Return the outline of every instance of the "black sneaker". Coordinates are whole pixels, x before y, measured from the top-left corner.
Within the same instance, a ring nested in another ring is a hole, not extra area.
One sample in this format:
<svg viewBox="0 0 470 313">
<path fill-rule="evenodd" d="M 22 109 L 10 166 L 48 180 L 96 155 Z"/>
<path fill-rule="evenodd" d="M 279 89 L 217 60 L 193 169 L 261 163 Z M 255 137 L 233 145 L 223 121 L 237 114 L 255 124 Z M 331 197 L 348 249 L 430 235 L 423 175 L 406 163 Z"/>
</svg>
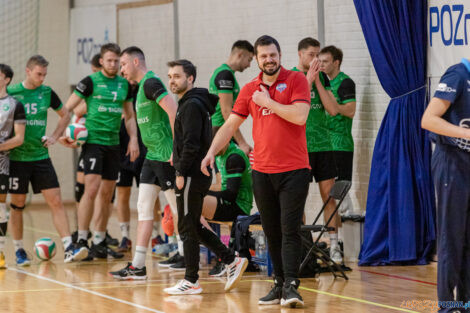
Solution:
<svg viewBox="0 0 470 313">
<path fill-rule="evenodd" d="M 273 287 L 267 295 L 259 299 L 258 304 L 262 305 L 266 305 L 279 304 L 281 301 L 283 288 L 282 285 L 283 284 L 281 280 L 276 278 L 274 280 L 274 285 Z"/>
<path fill-rule="evenodd" d="M 298 292 L 297 289 L 299 285 L 299 281 L 297 280 L 292 280 L 290 282 L 288 281 L 287 280 L 282 289 L 282 293 L 281 306 L 284 307 L 289 307 L 293 308 L 298 307 L 303 307 L 304 303 L 302 298 Z"/>
<path fill-rule="evenodd" d="M 169 267 L 169 266 L 178 262 L 182 259 L 184 260 L 184 256 L 183 258 L 177 251 L 177 253 L 168 259 L 164 261 L 159 262 L 158 265 L 164 267 Z"/>
<path fill-rule="evenodd" d="M 126 252 L 131 251 L 132 247 L 132 241 L 126 237 L 123 237 L 121 243 L 120 242 L 119 246 L 116 251 L 121 252 Z"/>
<path fill-rule="evenodd" d="M 122 280 L 144 280 L 147 278 L 146 273 L 146 267 L 140 268 L 136 268 L 131 265 L 133 264 L 129 262 L 126 267 L 118 271 L 108 273 L 114 278 Z"/>
<path fill-rule="evenodd" d="M 226 265 L 220 260 L 222 259 L 217 259 L 216 263 L 212 269 L 210 270 L 209 275 L 215 277 L 219 277 L 225 274 L 226 272 Z"/>
<path fill-rule="evenodd" d="M 95 258 L 99 258 L 103 259 L 107 258 L 108 253 L 107 249 L 106 240 L 104 240 L 98 244 L 96 244 L 92 243 L 90 250 L 93 257 Z"/>
<path fill-rule="evenodd" d="M 184 270 L 186 269 L 186 265 L 185 262 L 184 257 L 180 257 L 180 258 L 177 262 L 170 265 L 169 268 L 173 270 Z"/>
<path fill-rule="evenodd" d="M 111 246 L 115 246 L 116 248 L 119 244 L 119 240 L 115 238 L 112 238 L 106 230 L 106 245 Z"/>
</svg>

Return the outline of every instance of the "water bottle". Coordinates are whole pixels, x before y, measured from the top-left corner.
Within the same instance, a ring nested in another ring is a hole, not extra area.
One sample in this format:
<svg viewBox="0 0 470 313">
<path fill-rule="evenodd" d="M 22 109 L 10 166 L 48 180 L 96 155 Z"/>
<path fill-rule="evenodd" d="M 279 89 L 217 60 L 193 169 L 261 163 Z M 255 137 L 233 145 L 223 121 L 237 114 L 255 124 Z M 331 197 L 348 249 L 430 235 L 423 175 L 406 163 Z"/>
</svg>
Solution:
<svg viewBox="0 0 470 313">
<path fill-rule="evenodd" d="M 170 244 L 157 244 L 152 248 L 152 252 L 157 255 L 165 255 L 169 253 L 170 251 Z"/>
</svg>

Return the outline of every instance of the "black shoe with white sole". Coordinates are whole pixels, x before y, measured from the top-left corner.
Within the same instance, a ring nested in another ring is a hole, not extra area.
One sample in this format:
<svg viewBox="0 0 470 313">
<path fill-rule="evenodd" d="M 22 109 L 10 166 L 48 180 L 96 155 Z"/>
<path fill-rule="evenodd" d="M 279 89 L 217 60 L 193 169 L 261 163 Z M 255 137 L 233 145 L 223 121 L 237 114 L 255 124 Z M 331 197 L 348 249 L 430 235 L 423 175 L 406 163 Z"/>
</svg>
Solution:
<svg viewBox="0 0 470 313">
<path fill-rule="evenodd" d="M 147 278 L 146 273 L 146 267 L 140 268 L 136 268 L 131 265 L 133 264 L 129 262 L 126 267 L 118 271 L 108 273 L 114 278 L 122 280 L 144 280 Z"/>
<path fill-rule="evenodd" d="M 303 307 L 304 303 L 302 298 L 298 292 L 297 289 L 299 285 L 300 282 L 297 280 L 289 280 L 291 281 L 286 281 L 282 289 L 282 293 L 281 304 L 282 307 L 289 307 L 293 308 L 298 307 Z"/>
<path fill-rule="evenodd" d="M 275 278 L 274 281 L 274 285 L 267 295 L 259 299 L 258 304 L 263 305 L 268 305 L 279 304 L 281 301 L 282 296 L 283 282 L 281 279 Z"/>
</svg>

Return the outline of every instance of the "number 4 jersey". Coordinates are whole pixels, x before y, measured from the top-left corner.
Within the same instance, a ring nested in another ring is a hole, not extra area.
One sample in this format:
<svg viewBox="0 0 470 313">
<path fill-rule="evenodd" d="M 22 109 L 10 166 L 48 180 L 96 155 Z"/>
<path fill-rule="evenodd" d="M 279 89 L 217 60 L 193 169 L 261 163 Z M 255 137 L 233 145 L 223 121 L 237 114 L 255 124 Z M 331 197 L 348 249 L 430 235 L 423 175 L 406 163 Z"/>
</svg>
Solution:
<svg viewBox="0 0 470 313">
<path fill-rule="evenodd" d="M 58 96 L 50 87 L 42 85 L 35 89 L 26 89 L 22 82 L 8 87 L 7 91 L 10 95 L 23 104 L 26 117 L 26 125 L 24 141 L 23 145 L 13 149 L 10 154 L 10 159 L 16 161 L 35 161 L 49 158 L 48 149 L 42 145 L 42 137 L 46 135 L 47 117 L 47 112 L 50 107 L 55 110 L 59 110 L 63 106 Z"/>
</svg>

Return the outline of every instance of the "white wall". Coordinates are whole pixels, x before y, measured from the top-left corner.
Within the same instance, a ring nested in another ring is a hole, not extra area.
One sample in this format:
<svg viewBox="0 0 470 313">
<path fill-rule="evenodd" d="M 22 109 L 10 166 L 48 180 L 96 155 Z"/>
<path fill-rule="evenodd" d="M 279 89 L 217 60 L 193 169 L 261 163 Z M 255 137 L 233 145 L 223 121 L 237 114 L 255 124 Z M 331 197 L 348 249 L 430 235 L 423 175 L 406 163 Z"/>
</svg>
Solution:
<svg viewBox="0 0 470 313">
<path fill-rule="evenodd" d="M 236 1 L 220 0 L 179 0 L 178 5 L 180 57 L 189 59 L 195 63 L 198 69 L 197 85 L 206 87 L 213 70 L 226 60 L 232 43 L 238 39 L 246 39 L 252 42 L 262 34 L 269 34 L 278 39 L 281 45 L 283 64 L 287 69 L 297 64 L 297 42 L 307 36 L 318 37 L 317 28 L 317 2 L 310 0 L 287 1 L 283 0 Z M 353 126 L 353 133 L 356 149 L 355 153 L 353 186 L 351 192 L 352 197 L 359 209 L 365 209 L 371 158 L 376 136 L 389 99 L 380 86 L 370 58 L 352 1 L 344 0 L 327 0 L 325 4 L 325 34 L 326 44 L 333 44 L 343 49 L 344 57 L 342 69 L 355 80 L 357 91 L 357 111 Z M 67 1 L 57 0 L 42 0 L 39 33 L 39 50 L 50 59 L 51 64 L 47 83 L 53 87 L 65 102 L 70 91 L 61 78 L 67 72 L 68 26 Z M 164 62 L 160 53 L 164 54 L 164 58 L 169 58 L 174 48 L 169 35 L 172 31 L 172 9 L 167 8 L 165 13 L 159 17 L 165 21 L 152 21 L 152 17 L 157 19 L 160 13 L 144 15 L 140 20 L 127 15 L 121 22 L 120 39 L 123 45 L 134 44 L 146 47 L 147 57 L 158 62 Z M 60 148 L 52 148 L 51 153 L 64 189 L 63 194 L 66 199 L 72 199 L 70 151 Z M 321 206 L 316 186 L 312 185 L 307 207 L 307 215 L 310 216 Z M 75 0 L 75 7 L 123 3 L 136 1 L 114 0 Z M 244 72 L 235 74 L 241 86 L 258 74 L 257 64 L 253 61 L 252 66 Z M 152 68 L 167 82 L 165 64 L 152 63 Z M 243 134 L 251 141 L 251 121 L 247 120 L 242 127 Z"/>
</svg>

